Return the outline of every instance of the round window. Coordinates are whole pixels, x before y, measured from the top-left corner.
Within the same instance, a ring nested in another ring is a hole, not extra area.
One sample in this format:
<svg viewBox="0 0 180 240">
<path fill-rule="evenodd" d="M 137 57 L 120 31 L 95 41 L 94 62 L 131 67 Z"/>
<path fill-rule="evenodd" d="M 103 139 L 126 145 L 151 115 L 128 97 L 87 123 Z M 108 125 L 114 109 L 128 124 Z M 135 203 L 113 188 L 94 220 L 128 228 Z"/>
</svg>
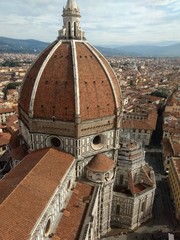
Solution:
<svg viewBox="0 0 180 240">
<path fill-rule="evenodd" d="M 51 139 L 51 145 L 54 147 L 60 147 L 61 146 L 61 142 L 57 137 L 56 139 L 55 137 Z"/>
<path fill-rule="evenodd" d="M 93 142 L 94 145 L 99 145 L 101 142 L 101 136 L 100 135 L 96 135 L 98 136 L 94 137 Z"/>
<path fill-rule="evenodd" d="M 46 225 L 45 230 L 45 236 L 48 236 L 50 232 L 51 224 L 51 220 L 49 219 Z"/>
<path fill-rule="evenodd" d="M 59 137 L 55 136 L 49 136 L 46 141 L 46 146 L 49 147 L 54 147 L 62 149 L 63 147 L 63 142 L 62 141 Z"/>
<path fill-rule="evenodd" d="M 103 148 L 106 140 L 106 137 L 104 135 L 100 134 L 101 135 L 96 135 L 92 140 L 92 144 L 91 144 L 93 149 L 95 150 L 99 150 L 99 149 Z"/>
</svg>

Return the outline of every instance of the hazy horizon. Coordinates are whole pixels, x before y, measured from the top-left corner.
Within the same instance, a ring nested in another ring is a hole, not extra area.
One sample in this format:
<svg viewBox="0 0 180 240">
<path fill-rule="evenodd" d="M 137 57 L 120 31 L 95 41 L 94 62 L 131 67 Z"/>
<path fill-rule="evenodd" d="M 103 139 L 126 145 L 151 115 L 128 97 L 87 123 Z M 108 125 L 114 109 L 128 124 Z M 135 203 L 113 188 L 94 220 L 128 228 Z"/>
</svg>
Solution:
<svg viewBox="0 0 180 240">
<path fill-rule="evenodd" d="M 175 43 L 180 41 L 180 32 L 178 31 L 180 23 L 180 1 L 176 0 L 118 0 L 99 1 L 91 0 L 76 0 L 81 11 L 81 25 L 87 39 L 92 43 L 96 45 L 101 45 L 105 46 L 109 45 L 156 44 L 169 43 L 167 44 Z M 0 1 L 0 13 L 2 19 L 0 23 L 0 36 L 21 39 L 34 39 L 47 42 L 53 42 L 57 37 L 58 31 L 62 26 L 62 10 L 67 0 L 41 0 L 32 1 L 28 0 L 24 1 L 20 0 L 14 0 L 10 2 L 3 0 Z"/>
</svg>

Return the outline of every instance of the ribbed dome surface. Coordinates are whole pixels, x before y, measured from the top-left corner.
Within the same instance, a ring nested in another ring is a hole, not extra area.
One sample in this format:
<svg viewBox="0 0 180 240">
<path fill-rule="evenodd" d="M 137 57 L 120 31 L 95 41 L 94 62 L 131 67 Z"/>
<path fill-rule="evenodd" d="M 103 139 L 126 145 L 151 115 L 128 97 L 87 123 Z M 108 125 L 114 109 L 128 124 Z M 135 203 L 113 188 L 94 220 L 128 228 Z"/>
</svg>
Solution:
<svg viewBox="0 0 180 240">
<path fill-rule="evenodd" d="M 56 120 L 68 122 L 75 122 L 75 116 L 80 116 L 81 120 L 84 121 L 115 115 L 120 106 L 121 99 L 120 90 L 115 76 L 110 66 L 103 56 L 95 49 L 85 41 L 65 40 L 55 42 L 43 52 L 31 68 L 24 81 L 20 96 L 20 108 L 31 117 L 39 119 L 52 119 L 53 116 Z"/>
<path fill-rule="evenodd" d="M 104 172 L 112 170 L 115 166 L 115 165 L 114 161 L 110 158 L 109 159 L 106 155 L 102 154 L 99 154 L 95 156 L 90 162 L 87 166 L 88 169 L 96 172 Z"/>
</svg>

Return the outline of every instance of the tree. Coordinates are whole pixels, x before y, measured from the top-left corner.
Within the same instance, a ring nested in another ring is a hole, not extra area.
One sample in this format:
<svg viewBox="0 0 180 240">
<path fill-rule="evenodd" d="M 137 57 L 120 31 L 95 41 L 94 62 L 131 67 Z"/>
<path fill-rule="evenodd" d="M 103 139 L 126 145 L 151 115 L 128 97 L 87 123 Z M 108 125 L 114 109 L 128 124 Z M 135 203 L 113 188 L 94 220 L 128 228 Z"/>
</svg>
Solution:
<svg viewBox="0 0 180 240">
<path fill-rule="evenodd" d="M 165 98 L 169 97 L 168 96 L 168 95 L 165 91 L 161 90 L 163 91 L 155 91 L 150 94 L 151 96 L 155 96 Z"/>
</svg>

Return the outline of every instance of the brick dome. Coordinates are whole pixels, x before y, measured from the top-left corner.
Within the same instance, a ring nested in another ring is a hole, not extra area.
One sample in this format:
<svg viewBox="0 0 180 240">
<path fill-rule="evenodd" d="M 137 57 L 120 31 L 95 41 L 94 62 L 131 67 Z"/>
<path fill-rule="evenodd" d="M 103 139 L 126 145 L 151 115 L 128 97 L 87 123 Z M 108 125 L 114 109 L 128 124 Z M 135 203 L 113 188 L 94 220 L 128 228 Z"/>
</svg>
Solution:
<svg viewBox="0 0 180 240">
<path fill-rule="evenodd" d="M 25 78 L 22 88 L 20 96 L 19 106 L 29 117 L 39 119 L 53 119 L 65 122 L 75 122 L 76 116 L 77 116 L 83 121 L 92 120 L 114 115 L 120 107 L 121 98 L 119 86 L 114 73 L 107 61 L 95 48 L 85 41 L 67 40 L 60 40 L 55 42 L 42 53 L 33 65 Z"/>
<path fill-rule="evenodd" d="M 54 42 L 42 53 L 31 67 L 24 80 L 21 90 L 19 102 L 19 107 L 20 131 L 22 136 L 28 140 L 31 136 L 29 134 L 34 133 L 45 134 L 53 136 L 79 137 L 93 135 L 114 129 L 120 129 L 121 97 L 120 89 L 115 74 L 105 58 L 92 46 L 85 39 L 83 30 L 80 25 L 80 10 L 77 6 L 76 1 L 72 0 L 68 0 L 65 8 L 63 8 L 63 26 L 58 35 L 58 39 Z"/>
<path fill-rule="evenodd" d="M 86 169 L 96 172 L 106 172 L 112 170 L 115 166 L 115 162 L 110 158 L 103 154 L 99 154 L 95 156 L 89 163 L 86 167 L 88 168 Z"/>
</svg>

